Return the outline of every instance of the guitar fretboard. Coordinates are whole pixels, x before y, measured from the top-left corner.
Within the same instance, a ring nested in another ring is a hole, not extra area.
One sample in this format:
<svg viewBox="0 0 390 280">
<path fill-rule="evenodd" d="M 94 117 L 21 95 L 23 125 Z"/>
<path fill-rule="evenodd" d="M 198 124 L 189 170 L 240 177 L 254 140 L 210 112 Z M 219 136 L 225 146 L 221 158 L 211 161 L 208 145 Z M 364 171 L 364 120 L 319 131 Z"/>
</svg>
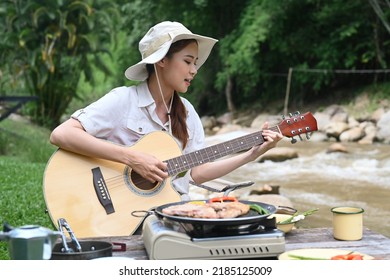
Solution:
<svg viewBox="0 0 390 280">
<path fill-rule="evenodd" d="M 168 167 L 168 174 L 172 176 L 188 170 L 193 167 L 201 165 L 205 163 L 210 162 L 228 155 L 246 150 L 254 146 L 259 145 L 265 142 L 265 141 L 262 135 L 262 130 L 257 132 L 253 133 L 243 136 L 218 144 L 196 151 L 173 158 L 167 161 Z M 275 126 L 268 129 L 276 132 L 280 132 L 278 126 Z"/>
</svg>

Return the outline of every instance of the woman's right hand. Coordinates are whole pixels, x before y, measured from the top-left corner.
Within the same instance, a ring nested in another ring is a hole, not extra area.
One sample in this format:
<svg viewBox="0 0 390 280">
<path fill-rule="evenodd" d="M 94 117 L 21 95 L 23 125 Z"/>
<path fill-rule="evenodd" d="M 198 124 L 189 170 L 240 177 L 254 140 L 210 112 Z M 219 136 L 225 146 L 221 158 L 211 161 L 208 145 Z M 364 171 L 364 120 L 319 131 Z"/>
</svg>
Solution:
<svg viewBox="0 0 390 280">
<path fill-rule="evenodd" d="M 167 163 L 163 162 L 154 156 L 146 153 L 126 148 L 128 152 L 127 157 L 127 161 L 128 161 L 127 165 L 131 167 L 134 171 L 144 178 L 152 183 L 161 182 L 169 176 L 167 169 Z"/>
</svg>

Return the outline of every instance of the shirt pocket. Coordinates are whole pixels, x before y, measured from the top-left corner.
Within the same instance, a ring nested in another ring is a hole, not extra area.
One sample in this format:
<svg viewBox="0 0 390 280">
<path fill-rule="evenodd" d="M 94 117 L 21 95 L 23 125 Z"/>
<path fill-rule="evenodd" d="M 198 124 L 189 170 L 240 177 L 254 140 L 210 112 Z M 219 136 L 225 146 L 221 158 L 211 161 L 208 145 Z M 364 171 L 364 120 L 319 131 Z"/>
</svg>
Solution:
<svg viewBox="0 0 390 280">
<path fill-rule="evenodd" d="M 150 133 L 154 131 L 158 130 L 158 127 L 153 126 L 153 124 L 149 121 L 151 120 L 135 119 L 128 119 L 127 122 L 127 127 L 131 132 L 131 133 L 139 136 L 140 137 L 141 137 Z"/>
</svg>

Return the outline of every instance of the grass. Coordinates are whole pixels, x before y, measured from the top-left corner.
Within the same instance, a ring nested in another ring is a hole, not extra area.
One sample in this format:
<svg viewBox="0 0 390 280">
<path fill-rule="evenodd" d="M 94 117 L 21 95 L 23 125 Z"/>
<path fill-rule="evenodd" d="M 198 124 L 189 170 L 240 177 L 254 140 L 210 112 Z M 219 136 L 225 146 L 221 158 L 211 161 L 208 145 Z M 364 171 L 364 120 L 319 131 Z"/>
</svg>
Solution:
<svg viewBox="0 0 390 280">
<path fill-rule="evenodd" d="M 50 131 L 46 129 L 33 124 L 24 119 L 14 120 L 8 118 L 0 123 L 0 155 L 14 156 L 20 159 L 20 160 L 35 163 L 46 163 L 56 148 L 49 143 L 49 137 Z"/>
<path fill-rule="evenodd" d="M 37 127 L 26 121 L 15 121 L 7 119 L 0 123 L 0 216 L 1 227 L 5 221 L 14 227 L 32 224 L 54 229 L 49 216 L 45 211 L 46 210 L 42 188 L 43 176 L 46 163 L 56 148 L 48 143 L 49 131 L 39 127 Z M 4 260 L 9 259 L 7 242 L 0 242 L 0 260 Z"/>
</svg>

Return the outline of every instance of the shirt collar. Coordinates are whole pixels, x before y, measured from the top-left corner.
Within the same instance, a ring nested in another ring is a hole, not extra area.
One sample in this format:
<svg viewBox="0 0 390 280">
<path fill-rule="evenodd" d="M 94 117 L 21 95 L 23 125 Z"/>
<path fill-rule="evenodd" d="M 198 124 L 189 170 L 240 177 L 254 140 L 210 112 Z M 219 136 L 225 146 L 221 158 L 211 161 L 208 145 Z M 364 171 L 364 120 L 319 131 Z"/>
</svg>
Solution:
<svg viewBox="0 0 390 280">
<path fill-rule="evenodd" d="M 141 107 L 147 107 L 151 105 L 155 102 L 150 92 L 146 81 L 144 82 L 143 82 L 138 85 L 137 86 L 138 102 L 138 106 Z"/>
</svg>

